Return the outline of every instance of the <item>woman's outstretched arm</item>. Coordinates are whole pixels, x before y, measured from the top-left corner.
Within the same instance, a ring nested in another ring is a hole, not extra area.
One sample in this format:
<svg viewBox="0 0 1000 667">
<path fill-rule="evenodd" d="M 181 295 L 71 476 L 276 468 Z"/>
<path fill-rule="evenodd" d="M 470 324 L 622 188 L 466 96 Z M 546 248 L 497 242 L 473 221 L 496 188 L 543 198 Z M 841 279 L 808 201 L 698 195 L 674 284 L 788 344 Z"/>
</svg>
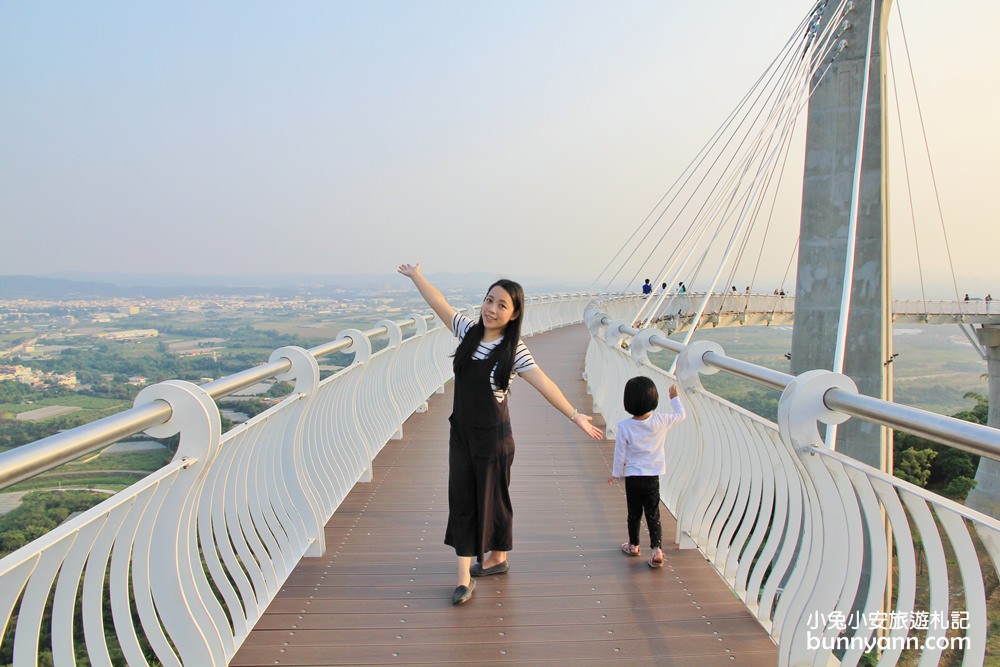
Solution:
<svg viewBox="0 0 1000 667">
<path fill-rule="evenodd" d="M 538 366 L 519 374 L 532 386 L 555 408 L 568 418 L 589 436 L 595 439 L 603 438 L 603 431 L 592 424 L 592 417 L 579 412 L 568 401 L 560 389 Z"/>
<path fill-rule="evenodd" d="M 442 293 L 427 280 L 421 272 L 419 263 L 411 264 L 401 264 L 398 268 L 399 273 L 410 278 L 426 302 L 447 327 L 451 327 L 453 318 L 456 311 L 448 302 Z"/>
</svg>

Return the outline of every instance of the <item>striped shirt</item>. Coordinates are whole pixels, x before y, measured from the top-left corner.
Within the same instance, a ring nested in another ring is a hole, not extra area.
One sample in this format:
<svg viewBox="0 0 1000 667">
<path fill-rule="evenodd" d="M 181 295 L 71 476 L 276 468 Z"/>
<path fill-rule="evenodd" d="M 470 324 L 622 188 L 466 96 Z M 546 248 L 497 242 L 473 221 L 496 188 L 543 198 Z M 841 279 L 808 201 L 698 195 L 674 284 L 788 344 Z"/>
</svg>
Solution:
<svg viewBox="0 0 1000 667">
<path fill-rule="evenodd" d="M 516 374 L 524 373 L 538 367 L 526 345 L 521 339 L 518 343 L 515 353 L 515 357 L 511 375 L 511 383 Z M 468 317 L 455 312 L 452 322 L 452 332 L 461 342 L 470 329 L 475 325 L 475 321 Z M 504 338 L 500 336 L 497 340 L 486 343 L 480 342 L 473 354 L 473 360 L 484 360 Z M 494 377 L 495 365 L 490 376 L 492 389 L 498 403 L 503 402 L 510 387 L 509 382 L 507 392 L 498 388 Z"/>
</svg>

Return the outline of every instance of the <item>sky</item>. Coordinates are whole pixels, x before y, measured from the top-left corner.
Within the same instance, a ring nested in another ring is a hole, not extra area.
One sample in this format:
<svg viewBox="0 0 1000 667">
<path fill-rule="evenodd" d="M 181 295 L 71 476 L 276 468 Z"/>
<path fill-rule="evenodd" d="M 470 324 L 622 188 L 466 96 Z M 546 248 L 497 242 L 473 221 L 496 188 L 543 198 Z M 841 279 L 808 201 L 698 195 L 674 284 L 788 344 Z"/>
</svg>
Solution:
<svg viewBox="0 0 1000 667">
<path fill-rule="evenodd" d="M 221 274 L 389 274 L 402 262 L 421 262 L 425 271 L 550 277 L 588 284 L 595 278 L 778 52 L 812 6 L 803 0 L 735 1 L 454 0 L 85 2 L 0 2 L 0 275 L 89 272 Z M 1000 136 L 993 31 L 1000 22 L 1000 2 L 965 0 L 952 5 L 900 2 L 952 256 L 960 292 L 1000 292 L 995 256 L 1000 243 L 992 196 L 1000 179 Z M 921 249 L 926 280 L 946 298 L 954 292 L 937 221 Z M 915 273 L 913 231 L 893 239 L 895 284 L 912 293 Z M 790 258 L 785 250 L 762 262 L 777 280 Z M 790 235 L 797 230 L 796 210 L 786 215 Z"/>
</svg>

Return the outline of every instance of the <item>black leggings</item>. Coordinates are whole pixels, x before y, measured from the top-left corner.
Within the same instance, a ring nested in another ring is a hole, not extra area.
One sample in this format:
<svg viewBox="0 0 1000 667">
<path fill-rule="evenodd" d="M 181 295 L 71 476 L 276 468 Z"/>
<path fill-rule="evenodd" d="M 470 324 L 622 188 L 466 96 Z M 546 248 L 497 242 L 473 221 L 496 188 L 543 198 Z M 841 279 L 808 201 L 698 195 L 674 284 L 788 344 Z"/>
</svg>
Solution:
<svg viewBox="0 0 1000 667">
<path fill-rule="evenodd" d="M 650 548 L 662 548 L 662 533 L 659 509 L 660 502 L 659 491 L 659 476 L 626 476 L 625 481 L 625 487 L 628 513 L 627 518 L 627 523 L 630 545 L 640 545 L 639 532 L 641 519 L 644 512 L 650 536 Z"/>
</svg>

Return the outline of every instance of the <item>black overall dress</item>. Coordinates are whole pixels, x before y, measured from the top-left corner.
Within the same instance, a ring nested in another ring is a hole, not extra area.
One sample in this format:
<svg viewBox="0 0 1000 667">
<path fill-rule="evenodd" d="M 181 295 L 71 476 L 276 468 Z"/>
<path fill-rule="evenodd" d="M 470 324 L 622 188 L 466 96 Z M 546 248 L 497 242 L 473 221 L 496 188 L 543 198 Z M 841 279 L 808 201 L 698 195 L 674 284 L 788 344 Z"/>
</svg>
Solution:
<svg viewBox="0 0 1000 667">
<path fill-rule="evenodd" d="M 471 360 L 456 374 L 453 413 L 450 419 L 449 466 L 449 516 L 444 543 L 454 548 L 458 556 L 475 557 L 494 550 L 508 551 L 512 549 L 512 526 L 513 514 L 509 491 L 510 475 L 515 446 L 511 431 L 507 401 L 497 402 L 490 381 L 494 360 L 491 356 L 484 360 Z"/>
</svg>

